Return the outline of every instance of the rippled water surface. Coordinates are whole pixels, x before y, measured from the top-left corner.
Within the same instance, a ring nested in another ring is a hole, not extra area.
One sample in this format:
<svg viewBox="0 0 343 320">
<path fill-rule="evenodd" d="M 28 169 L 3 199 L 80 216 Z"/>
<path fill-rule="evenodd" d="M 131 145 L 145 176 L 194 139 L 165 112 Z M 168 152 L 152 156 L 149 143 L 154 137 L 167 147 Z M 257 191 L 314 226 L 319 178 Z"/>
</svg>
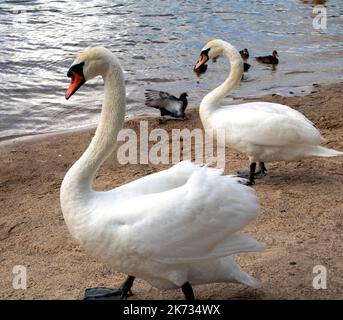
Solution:
<svg viewBox="0 0 343 320">
<path fill-rule="evenodd" d="M 208 72 L 198 80 L 192 69 L 204 44 L 211 38 L 221 38 L 230 42 L 240 49 L 247 47 L 250 51 L 251 57 L 263 54 L 270 54 L 275 48 L 279 53 L 280 63 L 275 70 L 267 66 L 257 64 L 252 57 L 248 61 L 252 66 L 239 88 L 234 91 L 233 96 L 259 95 L 270 91 L 279 92 L 288 87 L 297 87 L 317 82 L 331 82 L 343 77 L 343 0 L 321 1 L 327 7 L 327 31 L 318 31 L 313 28 L 313 1 L 274 1 L 270 0 L 248 1 L 228 0 L 198 1 L 116 1 L 112 0 L 70 1 L 17 1 L 0 1 L 0 137 L 47 132 L 79 127 L 96 123 L 100 109 L 102 94 L 102 79 L 96 79 L 81 88 L 75 96 L 67 102 L 64 95 L 69 82 L 66 73 L 76 54 L 89 46 L 101 45 L 107 47 L 117 55 L 125 71 L 127 90 L 128 114 L 147 112 L 144 108 L 144 89 L 149 88 L 167 90 L 175 95 L 188 90 L 190 106 L 197 106 L 205 94 L 226 78 L 228 66 L 223 58 L 215 64 L 209 63 Z"/>
</svg>

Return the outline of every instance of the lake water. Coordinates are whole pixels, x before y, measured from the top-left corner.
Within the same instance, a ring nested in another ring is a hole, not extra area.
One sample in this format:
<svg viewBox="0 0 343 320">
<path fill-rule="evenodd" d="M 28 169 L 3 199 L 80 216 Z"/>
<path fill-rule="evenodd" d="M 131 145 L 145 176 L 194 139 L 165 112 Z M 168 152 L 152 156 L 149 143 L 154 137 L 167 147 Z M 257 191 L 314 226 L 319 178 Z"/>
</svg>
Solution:
<svg viewBox="0 0 343 320">
<path fill-rule="evenodd" d="M 291 87 L 296 89 L 314 83 L 333 82 L 343 77 L 343 0 L 321 1 L 281 1 L 276 0 L 242 1 L 221 0 L 205 1 L 116 1 L 112 0 L 68 1 L 33 0 L 27 1 L 0 1 L 0 137 L 49 132 L 95 124 L 98 118 L 102 99 L 102 79 L 94 80 L 84 86 L 67 102 L 64 95 L 69 83 L 66 73 L 76 54 L 88 46 L 103 45 L 117 55 L 125 72 L 127 90 L 128 114 L 139 114 L 153 111 L 144 109 L 144 90 L 149 88 L 164 90 L 176 95 L 184 91 L 189 92 L 189 106 L 198 106 L 203 96 L 226 78 L 228 68 L 226 60 L 220 58 L 216 64 L 209 63 L 208 72 L 199 79 L 192 70 L 203 45 L 212 38 L 219 38 L 231 42 L 239 49 L 248 48 L 250 52 L 249 62 L 252 66 L 239 88 L 233 92 L 233 96 L 238 97 L 264 94 L 268 92 L 285 92 Z M 313 2 L 325 3 L 327 11 L 327 30 L 314 30 L 312 23 L 314 17 Z M 275 49 L 279 52 L 280 63 L 275 70 L 268 66 L 259 64 L 253 60 L 254 56 L 269 54 Z"/>
</svg>

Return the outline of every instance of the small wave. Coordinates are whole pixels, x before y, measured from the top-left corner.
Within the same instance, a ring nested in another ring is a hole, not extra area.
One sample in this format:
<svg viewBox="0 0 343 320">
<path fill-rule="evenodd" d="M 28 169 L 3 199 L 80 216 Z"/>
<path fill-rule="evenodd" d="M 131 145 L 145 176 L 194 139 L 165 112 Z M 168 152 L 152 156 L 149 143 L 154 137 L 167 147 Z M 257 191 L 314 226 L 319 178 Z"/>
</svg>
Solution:
<svg viewBox="0 0 343 320">
<path fill-rule="evenodd" d="M 132 59 L 139 60 L 144 60 L 147 59 L 143 56 L 133 56 Z"/>
<path fill-rule="evenodd" d="M 175 79 L 158 78 L 139 78 L 141 79 L 136 79 L 136 81 L 143 82 L 149 82 L 160 83 L 175 82 Z"/>
<path fill-rule="evenodd" d="M 173 17 L 176 15 L 169 13 L 165 13 L 167 14 L 145 14 L 139 15 L 142 17 Z"/>
<path fill-rule="evenodd" d="M 293 71 L 285 72 L 286 75 L 299 74 L 304 74 L 315 73 L 315 71 L 301 70 L 296 70 L 298 71 Z"/>
</svg>

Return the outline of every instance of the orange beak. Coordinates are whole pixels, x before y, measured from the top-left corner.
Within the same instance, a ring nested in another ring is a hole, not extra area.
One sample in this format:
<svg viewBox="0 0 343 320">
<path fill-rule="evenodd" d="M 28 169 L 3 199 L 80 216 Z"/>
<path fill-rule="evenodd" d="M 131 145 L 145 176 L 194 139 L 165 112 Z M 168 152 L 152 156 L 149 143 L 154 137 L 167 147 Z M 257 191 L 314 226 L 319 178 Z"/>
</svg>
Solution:
<svg viewBox="0 0 343 320">
<path fill-rule="evenodd" d="M 71 76 L 71 81 L 69 86 L 65 95 L 65 98 L 68 100 L 85 82 L 85 78 L 74 71 L 71 71 L 70 78 Z"/>
<path fill-rule="evenodd" d="M 208 56 L 204 54 L 201 54 L 199 61 L 197 63 L 194 68 L 194 71 L 200 71 L 201 67 L 209 60 Z"/>
</svg>

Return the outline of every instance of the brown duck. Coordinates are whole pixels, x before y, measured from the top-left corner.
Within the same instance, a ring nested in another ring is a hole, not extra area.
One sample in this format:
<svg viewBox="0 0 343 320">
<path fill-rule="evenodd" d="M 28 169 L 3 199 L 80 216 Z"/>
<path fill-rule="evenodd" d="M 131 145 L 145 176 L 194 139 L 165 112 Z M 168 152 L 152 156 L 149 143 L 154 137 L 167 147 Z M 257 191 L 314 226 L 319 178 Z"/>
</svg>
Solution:
<svg viewBox="0 0 343 320">
<path fill-rule="evenodd" d="M 279 62 L 278 58 L 278 54 L 276 50 L 274 50 L 272 54 L 272 55 L 256 57 L 256 60 L 261 63 L 268 64 L 278 64 Z"/>
</svg>

